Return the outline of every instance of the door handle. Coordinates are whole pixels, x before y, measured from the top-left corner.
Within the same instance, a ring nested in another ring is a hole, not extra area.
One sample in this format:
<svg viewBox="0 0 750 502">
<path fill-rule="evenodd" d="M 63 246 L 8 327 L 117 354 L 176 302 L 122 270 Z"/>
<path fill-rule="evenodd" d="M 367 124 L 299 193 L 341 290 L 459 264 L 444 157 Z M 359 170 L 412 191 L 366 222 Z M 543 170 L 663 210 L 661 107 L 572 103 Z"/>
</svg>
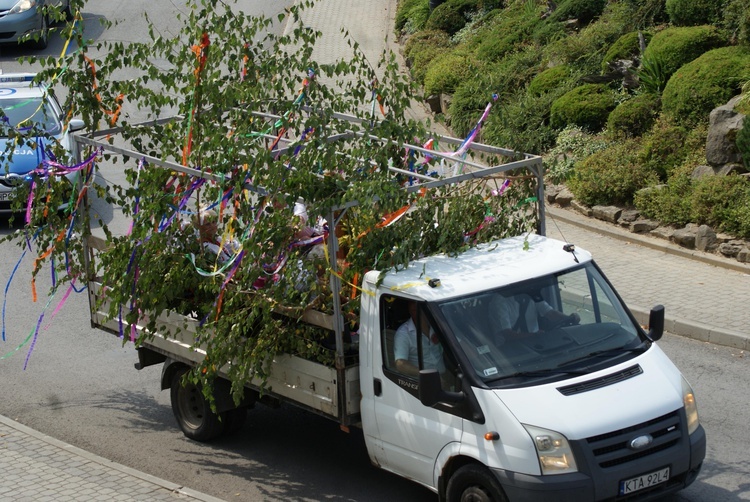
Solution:
<svg viewBox="0 0 750 502">
<path fill-rule="evenodd" d="M 373 387 L 373 391 L 375 396 L 380 396 L 382 393 L 382 381 L 378 378 L 374 378 Z"/>
</svg>

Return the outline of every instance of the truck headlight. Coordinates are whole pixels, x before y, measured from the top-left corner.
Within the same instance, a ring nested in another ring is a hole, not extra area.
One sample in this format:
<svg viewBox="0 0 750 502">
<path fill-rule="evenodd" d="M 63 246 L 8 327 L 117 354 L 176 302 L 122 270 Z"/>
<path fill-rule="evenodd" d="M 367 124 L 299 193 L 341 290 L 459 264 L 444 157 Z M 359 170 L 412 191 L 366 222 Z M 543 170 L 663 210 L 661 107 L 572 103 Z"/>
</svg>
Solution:
<svg viewBox="0 0 750 502">
<path fill-rule="evenodd" d="M 528 425 L 523 425 L 531 437 L 536 450 L 543 475 L 547 475 L 577 472 L 577 467 L 576 462 L 568 441 L 562 434 L 552 431 Z"/>
<path fill-rule="evenodd" d="M 690 434 L 694 433 L 700 424 L 696 401 L 692 387 L 690 385 L 684 377 L 682 377 L 682 389 L 683 401 L 687 418 L 688 432 Z"/>
</svg>

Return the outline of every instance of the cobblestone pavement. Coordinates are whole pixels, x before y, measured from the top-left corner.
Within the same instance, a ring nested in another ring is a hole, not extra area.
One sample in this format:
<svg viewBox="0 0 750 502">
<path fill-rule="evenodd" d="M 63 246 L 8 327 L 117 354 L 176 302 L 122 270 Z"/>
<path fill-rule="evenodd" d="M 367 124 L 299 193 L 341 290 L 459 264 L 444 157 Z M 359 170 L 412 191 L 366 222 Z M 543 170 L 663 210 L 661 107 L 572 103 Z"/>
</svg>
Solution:
<svg viewBox="0 0 750 502">
<path fill-rule="evenodd" d="M 4 502 L 89 502 L 136 501 L 151 502 L 168 501 L 221 502 L 221 500 L 157 478 L 97 456 L 40 433 L 0 415 L 0 499 Z"/>
</svg>

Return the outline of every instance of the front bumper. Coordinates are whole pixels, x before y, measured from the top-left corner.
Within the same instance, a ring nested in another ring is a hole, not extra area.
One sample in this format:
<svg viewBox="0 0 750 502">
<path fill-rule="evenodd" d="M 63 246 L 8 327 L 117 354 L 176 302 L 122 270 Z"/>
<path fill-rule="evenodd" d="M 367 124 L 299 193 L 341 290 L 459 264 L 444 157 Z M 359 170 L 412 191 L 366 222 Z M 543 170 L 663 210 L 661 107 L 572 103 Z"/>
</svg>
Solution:
<svg viewBox="0 0 750 502">
<path fill-rule="evenodd" d="M 706 451 L 706 436 L 703 428 L 699 427 L 689 438 L 689 452 L 688 461 L 684 462 L 685 458 L 677 458 L 670 452 L 664 452 L 664 455 L 656 455 L 616 471 L 608 476 L 593 475 L 582 472 L 568 474 L 545 476 L 536 476 L 516 473 L 500 469 L 492 469 L 511 502 L 552 502 L 645 501 L 655 500 L 684 489 L 697 479 Z M 664 467 L 671 466 L 670 479 L 666 482 L 647 489 L 623 496 L 618 495 L 619 481 Z"/>
</svg>

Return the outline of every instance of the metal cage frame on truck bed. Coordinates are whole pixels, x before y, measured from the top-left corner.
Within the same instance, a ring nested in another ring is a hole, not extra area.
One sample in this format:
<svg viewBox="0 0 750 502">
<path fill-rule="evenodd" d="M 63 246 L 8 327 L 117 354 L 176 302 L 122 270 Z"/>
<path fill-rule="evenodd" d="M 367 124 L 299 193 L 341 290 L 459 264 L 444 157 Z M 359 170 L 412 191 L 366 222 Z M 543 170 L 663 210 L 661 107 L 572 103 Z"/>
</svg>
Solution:
<svg viewBox="0 0 750 502">
<path fill-rule="evenodd" d="M 344 323 L 340 296 L 341 284 L 335 259 L 330 261 L 330 287 L 333 299 L 333 315 L 311 310 L 302 315 L 302 321 L 333 331 L 335 335 L 335 366 L 322 375 L 317 367 L 324 365 L 289 356 L 278 357 L 264 391 L 283 399 L 288 399 L 298 405 L 339 421 L 343 427 L 359 423 L 358 368 L 345 365 Z M 405 143 L 400 146 L 423 155 L 462 165 L 461 172 L 451 176 L 441 177 L 418 173 L 391 166 L 387 168 L 393 175 L 401 175 L 419 179 L 419 183 L 403 188 L 408 192 L 472 181 L 521 169 L 528 170 L 536 179 L 537 234 L 545 235 L 544 188 L 542 157 L 536 155 L 526 154 L 481 143 L 466 144 L 465 140 L 435 134 L 431 137 L 443 144 L 464 146 L 470 154 L 494 156 L 511 160 L 507 163 L 487 166 L 467 157 L 458 158 L 450 153 L 434 151 L 418 145 Z M 206 171 L 167 161 L 126 148 L 111 144 L 111 138 L 122 132 L 123 128 L 114 128 L 86 135 L 73 135 L 73 150 L 79 160 L 85 147 L 97 148 L 107 153 L 144 161 L 148 166 L 161 168 L 216 182 L 223 182 L 224 178 Z M 198 326 L 187 318 L 174 313 L 168 313 L 159 318 L 165 327 L 172 325 L 184 334 L 182 339 L 156 334 L 147 344 L 148 348 L 166 357 L 172 357 L 187 363 L 198 364 L 205 354 L 189 340 Z M 102 284 L 95 274 L 94 261 L 96 252 L 105 248 L 107 244 L 103 239 L 92 236 L 89 228 L 84 230 L 84 257 L 87 277 L 92 328 L 96 327 L 112 332 L 119 332 L 117 320 L 108 318 L 102 306 Z M 358 138 L 390 144 L 398 144 L 394 140 L 375 136 L 362 132 L 350 131 L 325 137 L 328 143 Z M 329 227 L 335 228 L 347 210 L 358 205 L 356 200 L 346 204 L 330 208 L 328 216 Z M 335 231 L 330 231 L 327 240 L 328 256 L 336 256 L 339 245 Z M 280 120 L 282 116 L 260 112 L 247 112 L 255 118 L 273 122 Z M 332 118 L 360 125 L 364 120 L 350 115 L 334 113 Z M 283 154 L 292 147 L 292 140 L 282 138 L 273 152 Z M 183 119 L 177 116 L 137 125 L 145 127 Z M 291 369 L 295 365 L 310 366 L 309 371 L 299 374 Z M 264 189 L 245 183 L 245 189 L 264 195 Z M 257 135 L 270 141 L 278 140 L 276 136 L 261 134 Z"/>
</svg>

